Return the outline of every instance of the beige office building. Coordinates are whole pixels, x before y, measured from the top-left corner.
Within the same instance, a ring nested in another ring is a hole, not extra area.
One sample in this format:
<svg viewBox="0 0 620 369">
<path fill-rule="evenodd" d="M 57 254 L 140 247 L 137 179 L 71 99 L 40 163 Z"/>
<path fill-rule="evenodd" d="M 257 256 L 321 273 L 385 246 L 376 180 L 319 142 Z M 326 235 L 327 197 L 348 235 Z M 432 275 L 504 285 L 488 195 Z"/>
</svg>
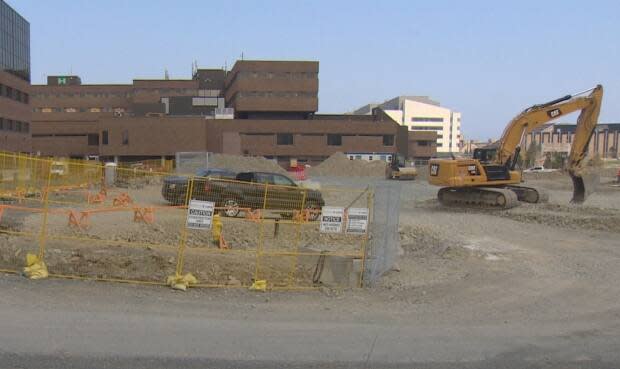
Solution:
<svg viewBox="0 0 620 369">
<path fill-rule="evenodd" d="M 407 126 L 409 131 L 433 131 L 437 133 L 437 152 L 459 152 L 462 144 L 461 125 L 461 113 L 441 106 L 439 102 L 432 100 L 428 97 L 424 96 L 399 96 L 379 104 L 368 104 L 360 108 L 353 112 L 355 114 L 371 114 L 372 110 L 377 107 L 381 108 L 396 121 L 403 125 Z"/>
</svg>

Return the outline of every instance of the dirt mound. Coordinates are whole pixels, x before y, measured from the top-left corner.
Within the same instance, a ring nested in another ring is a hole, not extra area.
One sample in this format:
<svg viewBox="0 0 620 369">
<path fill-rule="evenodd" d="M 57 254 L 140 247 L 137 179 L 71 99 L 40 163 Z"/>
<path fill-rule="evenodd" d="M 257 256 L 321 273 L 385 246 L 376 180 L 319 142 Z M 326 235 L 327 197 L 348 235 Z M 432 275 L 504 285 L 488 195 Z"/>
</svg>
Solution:
<svg viewBox="0 0 620 369">
<path fill-rule="evenodd" d="M 340 152 L 334 154 L 317 166 L 312 168 L 308 169 L 307 173 L 311 176 L 335 176 L 358 177 L 384 177 L 387 163 L 383 161 L 350 160 L 347 156 Z"/>
<path fill-rule="evenodd" d="M 213 154 L 210 158 L 210 167 L 228 169 L 239 172 L 244 171 L 260 171 L 280 173 L 286 175 L 287 173 L 276 161 L 270 160 L 263 157 L 248 157 L 223 154 Z"/>
<path fill-rule="evenodd" d="M 494 213 L 499 216 L 526 223 L 543 224 L 560 228 L 592 230 L 596 230 L 612 232 L 616 233 L 620 231 L 620 212 L 615 209 L 602 209 L 594 207 L 570 205 L 562 205 L 549 203 L 545 204 L 532 204 L 522 203 L 520 207 Z"/>
</svg>

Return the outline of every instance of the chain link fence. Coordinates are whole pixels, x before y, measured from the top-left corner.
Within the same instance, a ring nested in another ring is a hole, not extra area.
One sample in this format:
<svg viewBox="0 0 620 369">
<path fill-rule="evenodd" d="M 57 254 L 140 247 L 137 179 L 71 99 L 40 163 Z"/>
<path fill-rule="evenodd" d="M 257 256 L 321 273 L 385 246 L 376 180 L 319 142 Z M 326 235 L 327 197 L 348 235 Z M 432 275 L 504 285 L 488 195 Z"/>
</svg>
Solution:
<svg viewBox="0 0 620 369">
<path fill-rule="evenodd" d="M 402 253 L 400 242 L 399 227 L 400 198 L 401 184 L 396 182 L 377 185 L 375 188 L 374 195 L 374 204 L 371 223 L 370 230 L 372 236 L 365 256 L 366 260 L 365 271 L 363 280 L 366 286 L 371 286 L 375 284 L 383 274 L 391 270 L 394 266 L 398 258 Z"/>
</svg>

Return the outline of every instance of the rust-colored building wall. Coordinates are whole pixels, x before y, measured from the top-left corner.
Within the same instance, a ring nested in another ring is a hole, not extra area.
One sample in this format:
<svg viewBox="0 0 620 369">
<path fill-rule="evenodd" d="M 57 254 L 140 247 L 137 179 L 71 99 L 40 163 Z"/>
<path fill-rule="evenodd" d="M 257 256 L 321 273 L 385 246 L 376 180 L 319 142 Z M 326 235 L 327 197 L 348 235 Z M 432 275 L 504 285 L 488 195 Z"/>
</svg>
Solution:
<svg viewBox="0 0 620 369">
<path fill-rule="evenodd" d="M 318 75 L 319 67 L 318 62 L 310 61 L 237 61 L 227 77 L 225 96 L 227 106 L 232 107 L 238 112 L 259 112 L 274 111 L 289 112 L 293 111 L 300 112 L 316 112 L 318 108 Z"/>
<path fill-rule="evenodd" d="M 88 145 L 88 134 L 98 134 L 98 125 L 96 120 L 84 120 L 82 121 L 66 121 L 54 122 L 50 125 L 33 124 L 32 131 L 32 141 L 33 153 L 49 156 L 72 157 L 83 157 L 87 155 L 98 155 L 99 151 L 99 145 Z"/>
<path fill-rule="evenodd" d="M 107 145 L 101 144 L 99 152 L 100 156 L 170 156 L 179 151 L 206 151 L 206 130 L 205 119 L 200 117 L 125 117 L 123 118 L 104 118 L 97 125 L 101 136 L 104 130 L 108 131 L 109 140 Z M 124 134 L 128 140 L 127 144 L 122 143 Z"/>
<path fill-rule="evenodd" d="M 413 159 L 426 160 L 434 156 L 437 152 L 437 131 L 417 131 L 411 132 L 408 132 L 408 157 Z"/>
<path fill-rule="evenodd" d="M 368 116 L 356 117 L 347 115 L 347 119 L 324 119 L 294 120 L 253 120 L 247 119 L 227 120 L 207 120 L 207 151 L 220 152 L 224 150 L 222 138 L 225 132 L 238 132 L 241 139 L 241 154 L 278 157 L 283 156 L 303 157 L 312 156 L 325 157 L 339 151 L 359 151 L 396 152 L 396 145 L 383 146 L 383 135 L 395 136 L 399 127 L 397 123 L 388 120 L 380 121 L 369 120 Z M 277 145 L 277 133 L 293 135 L 293 145 Z M 328 145 L 328 134 L 341 134 L 341 145 Z"/>
<path fill-rule="evenodd" d="M 32 117 L 30 103 L 30 86 L 28 82 L 4 71 L 0 71 L 0 84 L 2 87 L 0 90 L 0 118 L 2 118 L 3 124 L 0 130 L 0 151 L 31 152 L 31 137 L 30 130 Z M 20 91 L 21 101 L 17 101 L 14 97 L 5 96 L 9 87 L 13 92 Z M 14 122 L 20 122 L 21 129 L 18 131 Z M 9 127 L 9 121 L 11 121 L 11 127 Z"/>
</svg>

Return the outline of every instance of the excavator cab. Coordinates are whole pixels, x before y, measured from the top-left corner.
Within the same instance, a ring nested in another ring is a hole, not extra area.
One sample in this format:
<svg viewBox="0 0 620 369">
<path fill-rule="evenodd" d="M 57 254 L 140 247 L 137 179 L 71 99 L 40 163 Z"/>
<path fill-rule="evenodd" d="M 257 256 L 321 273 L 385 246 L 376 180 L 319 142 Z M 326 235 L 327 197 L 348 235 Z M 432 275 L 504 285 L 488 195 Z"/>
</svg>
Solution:
<svg viewBox="0 0 620 369">
<path fill-rule="evenodd" d="M 476 159 L 482 163 L 488 163 L 493 161 L 496 156 L 497 150 L 497 148 L 476 148 L 475 150 L 474 148 L 473 158 Z"/>
<path fill-rule="evenodd" d="M 484 169 L 488 181 L 510 180 L 510 176 L 509 167 L 505 165 L 499 165 L 495 163 L 495 159 L 497 154 L 497 149 L 496 145 L 491 147 L 487 147 L 479 148 L 474 149 L 473 158 L 479 161 Z"/>
</svg>

